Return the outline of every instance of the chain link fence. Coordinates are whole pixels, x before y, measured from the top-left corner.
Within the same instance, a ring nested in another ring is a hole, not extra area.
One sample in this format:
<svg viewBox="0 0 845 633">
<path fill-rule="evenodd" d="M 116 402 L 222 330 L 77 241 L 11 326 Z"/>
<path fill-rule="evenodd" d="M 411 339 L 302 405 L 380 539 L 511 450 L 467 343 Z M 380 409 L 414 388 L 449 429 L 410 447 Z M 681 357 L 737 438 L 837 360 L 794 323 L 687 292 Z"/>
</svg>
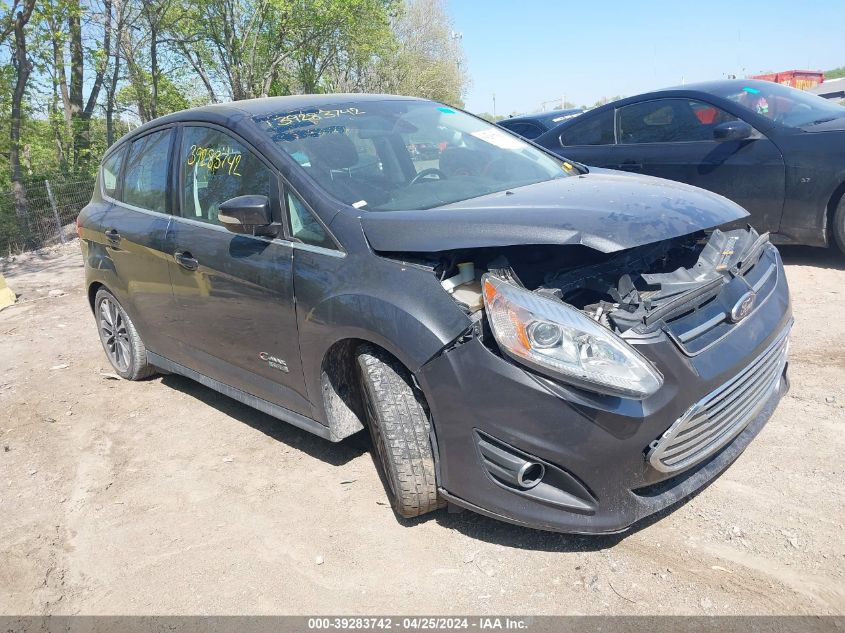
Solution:
<svg viewBox="0 0 845 633">
<path fill-rule="evenodd" d="M 0 255 L 7 253 L 15 253 L 65 242 L 75 236 L 75 220 L 81 209 L 90 201 L 94 186 L 94 179 L 65 182 L 54 180 L 30 181 L 24 184 L 24 204 L 20 206 L 20 214 L 15 203 L 15 194 L 12 190 L 0 192 Z"/>
</svg>

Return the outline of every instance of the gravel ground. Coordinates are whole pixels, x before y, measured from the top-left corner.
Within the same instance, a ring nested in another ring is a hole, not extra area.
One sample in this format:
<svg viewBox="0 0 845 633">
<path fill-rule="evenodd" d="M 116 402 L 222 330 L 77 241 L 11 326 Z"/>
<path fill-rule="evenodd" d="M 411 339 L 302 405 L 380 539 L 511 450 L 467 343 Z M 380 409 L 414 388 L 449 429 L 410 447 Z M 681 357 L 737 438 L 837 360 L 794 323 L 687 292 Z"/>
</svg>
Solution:
<svg viewBox="0 0 845 633">
<path fill-rule="evenodd" d="M 503 524 L 469 513 L 441 513 L 422 520 L 398 522 L 388 506 L 363 433 L 333 445 L 264 415 L 179 376 L 168 376 L 137 383 L 112 379 L 85 297 L 77 243 L 39 254 L 24 255 L 0 267 L 21 300 L 0 315 L 0 614 L 398 614 L 427 613 L 622 614 L 845 614 L 845 541 L 842 537 L 845 501 L 845 257 L 810 249 L 784 250 L 796 318 L 791 350 L 792 390 L 762 433 L 723 476 L 685 505 L 622 536 L 594 538 L 550 534 Z"/>
</svg>

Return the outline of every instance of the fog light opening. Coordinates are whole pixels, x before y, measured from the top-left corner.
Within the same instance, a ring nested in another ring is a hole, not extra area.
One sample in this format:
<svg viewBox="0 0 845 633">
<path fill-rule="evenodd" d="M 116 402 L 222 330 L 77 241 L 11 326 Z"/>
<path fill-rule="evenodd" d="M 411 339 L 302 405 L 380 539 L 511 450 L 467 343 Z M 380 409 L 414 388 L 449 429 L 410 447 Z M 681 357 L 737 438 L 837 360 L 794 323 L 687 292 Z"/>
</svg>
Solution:
<svg viewBox="0 0 845 633">
<path fill-rule="evenodd" d="M 529 489 L 534 487 L 541 482 L 545 474 L 545 468 L 542 463 L 530 462 L 526 462 L 520 469 L 517 474 L 517 484 L 524 489 Z"/>
</svg>

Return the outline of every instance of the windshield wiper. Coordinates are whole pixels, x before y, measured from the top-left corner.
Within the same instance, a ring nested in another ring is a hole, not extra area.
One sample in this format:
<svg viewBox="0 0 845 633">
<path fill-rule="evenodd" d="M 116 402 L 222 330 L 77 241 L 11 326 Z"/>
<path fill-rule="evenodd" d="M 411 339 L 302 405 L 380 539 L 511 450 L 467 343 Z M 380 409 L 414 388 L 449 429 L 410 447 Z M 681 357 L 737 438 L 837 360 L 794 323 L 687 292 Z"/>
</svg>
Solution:
<svg viewBox="0 0 845 633">
<path fill-rule="evenodd" d="M 817 125 L 825 123 L 839 119 L 845 117 L 845 114 L 821 119 L 820 119 L 804 125 Z"/>
</svg>

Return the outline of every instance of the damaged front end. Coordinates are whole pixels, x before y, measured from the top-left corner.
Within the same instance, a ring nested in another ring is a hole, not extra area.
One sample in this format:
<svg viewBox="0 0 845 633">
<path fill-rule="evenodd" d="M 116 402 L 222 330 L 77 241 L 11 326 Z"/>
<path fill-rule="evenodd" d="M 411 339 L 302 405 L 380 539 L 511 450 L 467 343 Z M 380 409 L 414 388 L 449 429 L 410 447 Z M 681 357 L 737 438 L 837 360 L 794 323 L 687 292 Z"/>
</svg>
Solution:
<svg viewBox="0 0 845 633">
<path fill-rule="evenodd" d="M 759 235 L 752 227 L 724 232 L 716 228 L 709 236 L 702 232 L 608 254 L 600 253 L 582 246 L 520 246 L 478 249 L 437 254 L 436 262 L 427 257 L 425 262 L 438 275 L 444 288 L 476 321 L 484 317 L 484 278 L 534 293 L 537 297 L 575 309 L 620 337 L 631 340 L 663 329 L 687 356 L 698 354 L 726 334 L 739 322 L 748 317 L 777 283 L 778 270 L 776 256 L 767 234 Z M 527 329 L 523 334 L 530 339 Z"/>
<path fill-rule="evenodd" d="M 767 238 L 751 229 L 701 231 L 607 254 L 583 245 L 521 245 L 477 248 L 392 257 L 429 269 L 473 325 L 419 370 L 419 381 L 430 399 L 434 428 L 445 437 L 439 462 L 441 493 L 454 503 L 501 518 L 548 529 L 582 532 L 614 532 L 687 496 L 724 470 L 760 430 L 786 389 L 786 352 L 791 321 L 788 292 L 777 252 Z M 501 473 L 538 463 L 546 474 L 527 487 Z"/>
<path fill-rule="evenodd" d="M 750 227 L 744 230 L 723 231 L 716 229 L 709 237 L 689 236 L 622 252 L 601 263 L 581 268 L 559 271 L 547 276 L 535 291 L 544 296 L 550 296 L 576 307 L 618 334 L 641 335 L 661 329 L 676 341 L 685 353 L 692 355 L 700 352 L 726 334 L 732 326 L 750 315 L 759 299 L 775 287 L 777 274 L 777 262 L 767 234 L 759 235 Z"/>
<path fill-rule="evenodd" d="M 414 374 L 428 401 L 436 445 L 439 493 L 451 503 L 509 521 L 545 529 L 587 533 L 616 532 L 687 497 L 717 476 L 741 453 L 768 420 L 787 388 L 787 348 L 792 320 L 788 289 L 777 249 L 753 229 L 715 229 L 738 221 L 745 213 L 722 197 L 652 179 L 634 182 L 624 176 L 601 173 L 591 191 L 571 185 L 574 198 L 546 199 L 535 189 L 423 212 L 368 215 L 361 219 L 369 245 L 382 256 L 431 273 L 427 281 L 453 316 L 456 305 L 469 319 L 462 334 L 438 350 Z M 702 216 L 700 209 L 712 210 L 719 218 Z M 516 210 L 509 197 L 523 199 Z"/>
</svg>

